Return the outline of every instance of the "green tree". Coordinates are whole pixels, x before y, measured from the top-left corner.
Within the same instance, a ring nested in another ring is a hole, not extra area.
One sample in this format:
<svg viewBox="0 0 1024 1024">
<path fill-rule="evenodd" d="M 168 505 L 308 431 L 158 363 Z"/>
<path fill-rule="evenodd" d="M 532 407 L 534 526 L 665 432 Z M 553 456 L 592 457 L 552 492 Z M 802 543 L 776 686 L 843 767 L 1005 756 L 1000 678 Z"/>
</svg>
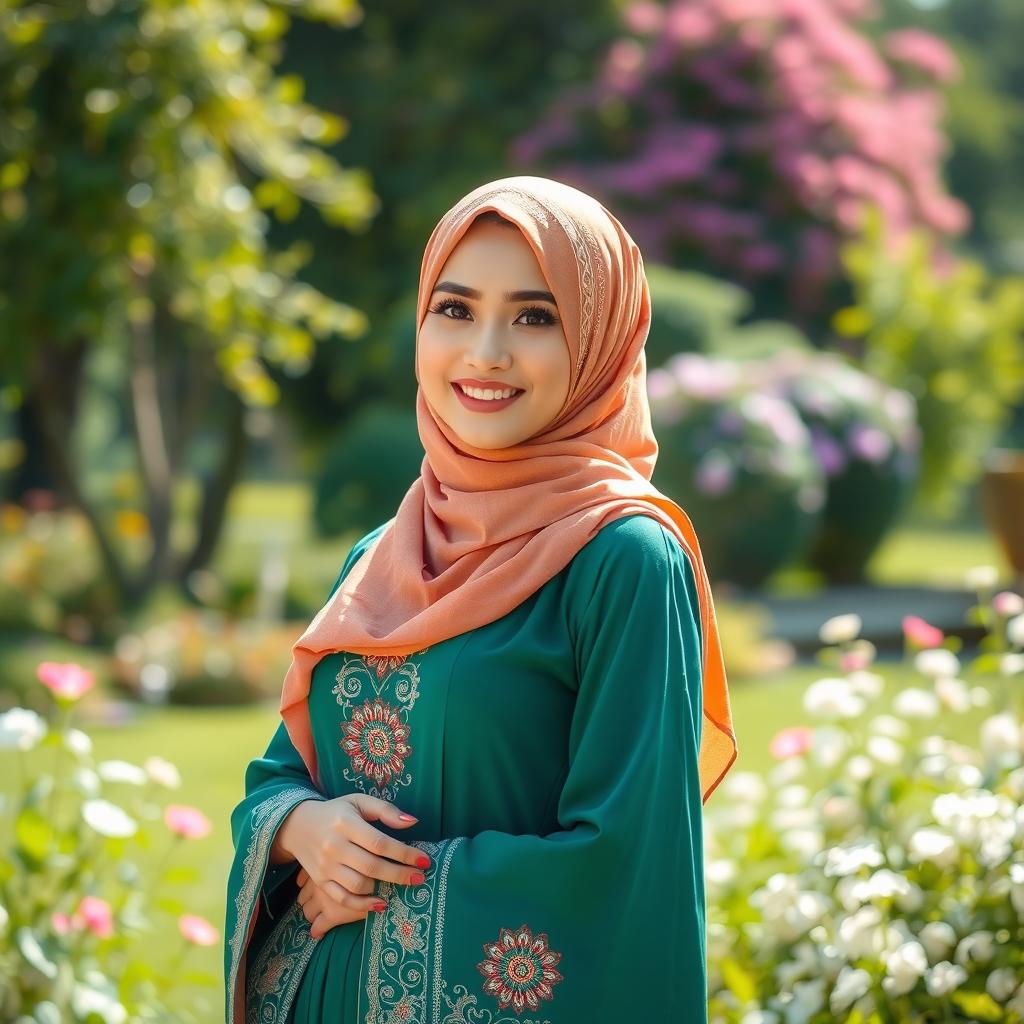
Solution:
<svg viewBox="0 0 1024 1024">
<path fill-rule="evenodd" d="M 98 0 L 68 5 L 0 0 L 0 375 L 36 433 L 39 448 L 60 491 L 85 514 L 111 577 L 125 602 L 137 602 L 161 581 L 182 581 L 209 561 L 221 526 L 228 496 L 242 468 L 247 445 L 246 412 L 278 401 L 276 374 L 299 375 L 309 368 L 318 338 L 358 336 L 366 330 L 366 316 L 300 280 L 298 273 L 311 256 L 302 241 L 275 250 L 268 242 L 271 216 L 290 217 L 305 203 L 332 226 L 361 231 L 379 207 L 366 171 L 344 168 L 324 149 L 345 135 L 349 122 L 304 101 L 302 79 L 277 71 L 292 14 L 346 28 L 361 16 L 353 0 L 199 0 Z M 132 565 L 118 548 L 102 498 L 96 498 L 73 454 L 78 399 L 87 358 L 101 346 L 114 346 L 123 363 L 125 399 L 144 489 L 151 546 L 143 565 Z M 191 548 L 178 552 L 171 547 L 171 499 L 188 466 L 189 443 L 203 425 L 216 427 L 220 450 L 205 480 Z"/>
</svg>

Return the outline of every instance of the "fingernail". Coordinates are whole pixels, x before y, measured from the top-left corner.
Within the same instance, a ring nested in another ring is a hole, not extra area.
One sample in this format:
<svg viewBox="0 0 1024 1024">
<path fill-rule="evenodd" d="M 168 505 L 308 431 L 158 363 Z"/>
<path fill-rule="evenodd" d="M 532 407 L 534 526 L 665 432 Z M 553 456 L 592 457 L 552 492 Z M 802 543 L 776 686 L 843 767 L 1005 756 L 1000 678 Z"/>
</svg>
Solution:
<svg viewBox="0 0 1024 1024">
<path fill-rule="evenodd" d="M 407 821 L 417 821 L 417 818 L 401 811 L 398 816 L 400 820 Z"/>
<path fill-rule="evenodd" d="M 411 877 L 411 884 L 422 884 L 425 880 L 425 876 L 420 873 L 414 873 Z"/>
<path fill-rule="evenodd" d="M 387 904 L 382 902 L 376 904 L 371 907 L 372 910 L 378 912 L 384 912 L 387 908 Z"/>
<path fill-rule="evenodd" d="M 429 868 L 431 863 L 430 859 L 426 855 L 418 857 L 415 863 L 419 866 L 425 868 Z"/>
</svg>

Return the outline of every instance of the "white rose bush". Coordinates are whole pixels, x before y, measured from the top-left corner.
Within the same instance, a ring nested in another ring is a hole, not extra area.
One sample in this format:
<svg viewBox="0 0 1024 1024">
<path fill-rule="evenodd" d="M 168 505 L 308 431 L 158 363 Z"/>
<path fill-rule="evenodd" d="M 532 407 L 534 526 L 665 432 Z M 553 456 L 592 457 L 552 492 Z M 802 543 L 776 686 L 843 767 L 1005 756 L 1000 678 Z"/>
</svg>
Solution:
<svg viewBox="0 0 1024 1024">
<path fill-rule="evenodd" d="M 181 785 L 178 771 L 171 762 L 152 756 L 141 766 L 122 760 L 94 761 L 90 736 L 72 725 L 76 703 L 95 684 L 91 673 L 77 664 L 42 662 L 36 676 L 53 697 L 54 723 L 32 710 L 16 706 L 0 715 L 0 767 L 6 784 L 0 795 L 0 819 L 10 846 L 0 858 L 0 1021 L 16 1024 L 121 1024 L 198 1019 L 184 1003 L 190 985 L 203 990 L 220 986 L 220 977 L 186 969 L 191 946 L 219 944 L 220 934 L 206 919 L 187 912 L 184 889 L 197 877 L 194 870 L 172 863 L 178 845 L 205 837 L 212 827 L 200 810 L 186 805 L 161 803 L 160 795 Z M 152 964 L 157 947 L 171 956 L 161 971 Z"/>
<path fill-rule="evenodd" d="M 767 776 L 739 770 L 723 782 L 724 800 L 708 805 L 705 842 L 708 895 L 709 1021 L 713 1024 L 887 1024 L 891 1022 L 1024 1022 L 1024 737 L 1021 695 L 1012 684 L 1024 681 L 1024 600 L 1010 591 L 994 593 L 995 571 L 982 566 L 967 576 L 979 598 L 969 617 L 986 628 L 979 652 L 968 665 L 960 662 L 960 643 L 915 615 L 903 619 L 906 670 L 897 686 L 887 681 L 856 615 L 840 615 L 822 624 L 820 659 L 830 673 L 805 689 L 803 710 L 815 724 L 785 728 L 770 741 L 776 764 Z M 950 721 L 975 708 L 985 717 L 970 744 L 948 739 Z M 1011 682 L 1001 708 L 991 707 L 993 689 L 979 683 L 995 674 Z"/>
</svg>

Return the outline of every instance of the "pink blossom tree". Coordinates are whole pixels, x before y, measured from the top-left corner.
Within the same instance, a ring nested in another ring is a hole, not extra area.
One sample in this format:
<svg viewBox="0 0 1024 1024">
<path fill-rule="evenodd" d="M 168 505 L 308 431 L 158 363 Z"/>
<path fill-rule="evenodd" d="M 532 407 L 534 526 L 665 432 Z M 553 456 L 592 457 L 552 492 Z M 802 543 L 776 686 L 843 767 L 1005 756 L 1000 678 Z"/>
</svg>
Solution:
<svg viewBox="0 0 1024 1024">
<path fill-rule="evenodd" d="M 965 230 L 969 219 L 965 206 L 946 192 L 939 173 L 948 143 L 940 125 L 943 110 L 941 87 L 959 75 L 957 58 L 941 39 L 919 30 L 892 31 L 876 46 L 862 29 L 878 13 L 871 0 L 638 0 L 624 10 L 622 35 L 610 45 L 596 81 L 562 94 L 533 129 L 512 141 L 510 155 L 515 162 L 582 187 L 618 210 L 649 260 L 694 267 L 739 281 L 753 291 L 759 315 L 780 314 L 810 325 L 839 301 L 842 273 L 836 254 L 840 241 L 857 232 L 867 203 L 883 209 L 894 247 L 914 227 L 929 231 L 939 258 L 947 241 Z"/>
</svg>

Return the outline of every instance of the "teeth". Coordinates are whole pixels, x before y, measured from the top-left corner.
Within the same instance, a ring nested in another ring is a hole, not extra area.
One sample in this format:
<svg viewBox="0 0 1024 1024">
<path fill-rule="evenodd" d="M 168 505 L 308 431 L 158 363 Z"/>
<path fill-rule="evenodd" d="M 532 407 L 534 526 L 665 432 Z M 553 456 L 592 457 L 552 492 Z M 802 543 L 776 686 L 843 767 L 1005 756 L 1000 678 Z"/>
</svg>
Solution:
<svg viewBox="0 0 1024 1024">
<path fill-rule="evenodd" d="M 459 384 L 458 386 L 468 395 L 477 399 L 488 400 L 502 399 L 510 397 L 516 393 L 516 389 L 512 388 L 505 389 L 501 391 L 496 391 L 492 389 L 484 389 L 472 388 Z"/>
</svg>

